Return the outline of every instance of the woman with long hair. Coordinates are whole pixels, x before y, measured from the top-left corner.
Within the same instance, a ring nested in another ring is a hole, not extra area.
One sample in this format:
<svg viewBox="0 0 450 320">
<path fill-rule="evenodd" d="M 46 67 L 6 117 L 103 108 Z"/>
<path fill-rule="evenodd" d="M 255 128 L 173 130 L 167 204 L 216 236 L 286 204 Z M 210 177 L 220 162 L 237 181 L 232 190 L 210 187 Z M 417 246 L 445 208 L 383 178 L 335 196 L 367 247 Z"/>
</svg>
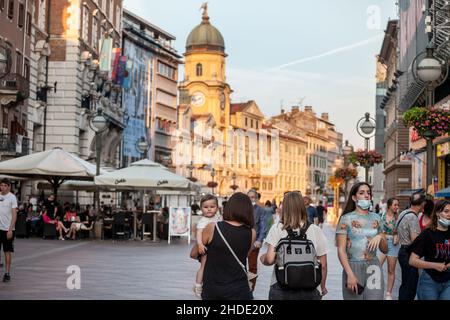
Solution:
<svg viewBox="0 0 450 320">
<path fill-rule="evenodd" d="M 272 226 L 267 236 L 265 241 L 268 245 L 267 253 L 262 255 L 260 259 L 263 264 L 270 267 L 276 263 L 276 248 L 279 241 L 288 236 L 288 229 L 298 233 L 302 228 L 306 230 L 306 237 L 313 243 L 317 257 L 321 264 L 322 280 L 320 285 L 321 293 L 315 288 L 311 290 L 295 289 L 297 290 L 290 289 L 288 290 L 281 287 L 276 278 L 275 271 L 273 272 L 269 294 L 269 300 L 319 300 L 328 292 L 326 288 L 327 266 L 327 241 L 321 228 L 313 224 L 308 223 L 307 213 L 303 198 L 299 192 L 289 192 L 284 197 L 280 221 Z"/>
<path fill-rule="evenodd" d="M 429 227 L 422 232 L 414 241 L 410 246 L 411 254 L 409 264 L 414 267 L 423 269 L 418 283 L 417 294 L 419 300 L 450 300 L 450 274 L 449 270 L 450 266 L 450 201 L 446 200 L 442 200 L 437 203 L 431 216 L 431 221 Z"/>
<path fill-rule="evenodd" d="M 382 267 L 384 263 L 387 259 L 388 280 L 386 296 L 386 300 L 392 300 L 392 292 L 395 280 L 395 272 L 399 249 L 400 249 L 398 237 L 395 228 L 398 216 L 399 208 L 399 200 L 396 198 L 390 198 L 387 202 L 387 208 L 386 212 L 382 214 L 381 218 L 382 224 L 382 230 L 386 237 L 388 245 L 388 251 L 386 255 L 381 252 L 380 261 Z"/>
<path fill-rule="evenodd" d="M 242 193 L 235 193 L 229 200 L 224 208 L 223 221 L 208 224 L 203 231 L 202 238 L 203 245 L 206 247 L 207 257 L 204 269 L 203 278 L 203 287 L 201 296 L 203 300 L 250 300 L 254 298 L 249 286 L 247 274 L 247 257 L 256 238 L 256 233 L 253 227 L 254 223 L 253 208 L 250 198 L 246 195 Z M 197 259 L 199 254 L 198 246 L 194 246 L 191 252 L 191 258 Z"/>
<path fill-rule="evenodd" d="M 381 223 L 381 217 L 377 214 L 369 211 L 371 206 L 372 190 L 369 184 L 365 182 L 354 184 L 348 197 L 343 213 L 339 220 L 336 231 L 336 241 L 339 260 L 343 268 L 342 287 L 342 291 L 344 300 L 382 300 L 384 292 L 384 282 L 383 275 L 380 263 L 377 257 L 377 249 L 379 248 L 383 253 L 387 253 L 388 248 L 386 239 L 382 232 Z"/>
</svg>

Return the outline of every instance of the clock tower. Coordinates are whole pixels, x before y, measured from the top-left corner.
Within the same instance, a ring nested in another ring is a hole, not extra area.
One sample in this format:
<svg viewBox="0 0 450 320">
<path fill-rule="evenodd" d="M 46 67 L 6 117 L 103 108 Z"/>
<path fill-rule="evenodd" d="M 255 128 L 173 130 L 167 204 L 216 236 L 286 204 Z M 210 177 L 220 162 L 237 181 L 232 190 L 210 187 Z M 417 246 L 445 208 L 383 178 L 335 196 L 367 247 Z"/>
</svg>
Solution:
<svg viewBox="0 0 450 320">
<path fill-rule="evenodd" d="M 186 102 L 189 106 L 193 115 L 197 117 L 206 116 L 211 116 L 214 120 L 216 128 L 221 129 L 230 127 L 230 95 L 232 91 L 230 87 L 226 82 L 225 69 L 226 57 L 224 40 L 220 32 L 211 24 L 209 20 L 207 4 L 203 4 L 203 9 L 202 22 L 192 30 L 188 37 L 186 42 L 185 63 L 185 80 L 179 84 L 180 95 L 180 99 Z"/>
</svg>

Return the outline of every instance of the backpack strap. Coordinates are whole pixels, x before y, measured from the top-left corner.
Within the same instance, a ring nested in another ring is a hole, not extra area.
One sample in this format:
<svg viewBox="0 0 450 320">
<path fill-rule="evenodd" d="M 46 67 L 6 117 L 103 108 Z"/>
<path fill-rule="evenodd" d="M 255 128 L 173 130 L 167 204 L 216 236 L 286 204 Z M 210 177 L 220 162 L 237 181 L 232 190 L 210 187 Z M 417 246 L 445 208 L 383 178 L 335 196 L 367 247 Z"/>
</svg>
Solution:
<svg viewBox="0 0 450 320">
<path fill-rule="evenodd" d="M 300 229 L 300 236 L 302 239 L 306 239 L 306 233 L 309 228 L 311 224 L 308 220 L 306 223 L 306 226 Z"/>
<path fill-rule="evenodd" d="M 398 229 L 400 225 L 400 223 L 403 219 L 403 218 L 412 213 L 415 214 L 415 212 L 411 211 L 409 211 L 403 215 L 399 221 L 395 224 L 394 233 L 396 234 L 398 233 Z"/>
</svg>

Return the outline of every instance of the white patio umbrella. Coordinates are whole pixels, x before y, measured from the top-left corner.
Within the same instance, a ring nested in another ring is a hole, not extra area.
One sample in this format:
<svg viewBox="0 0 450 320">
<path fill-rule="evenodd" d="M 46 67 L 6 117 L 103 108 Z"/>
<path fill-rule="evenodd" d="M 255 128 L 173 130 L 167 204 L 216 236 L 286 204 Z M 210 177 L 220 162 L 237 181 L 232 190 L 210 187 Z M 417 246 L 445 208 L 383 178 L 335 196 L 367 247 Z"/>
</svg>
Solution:
<svg viewBox="0 0 450 320">
<path fill-rule="evenodd" d="M 188 191 L 194 187 L 194 184 L 189 180 L 168 170 L 167 168 L 159 164 L 149 160 L 143 160 L 133 163 L 128 167 L 100 175 L 95 177 L 95 184 L 101 186 L 108 186 L 116 189 L 127 190 L 184 190 Z"/>
<path fill-rule="evenodd" d="M 95 177 L 94 181 L 96 185 L 103 187 L 109 187 L 114 188 L 117 190 L 140 190 L 144 191 L 143 202 L 143 212 L 146 212 L 145 191 L 148 190 L 176 190 L 188 192 L 196 187 L 191 181 L 179 175 L 172 173 L 165 167 L 159 164 L 149 160 L 142 160 L 132 164 L 128 167 L 104 174 Z M 153 228 L 153 241 L 156 241 L 156 214 L 153 212 L 153 219 L 154 223 Z M 134 233 L 136 237 L 136 218 L 135 216 Z"/>
<path fill-rule="evenodd" d="M 54 149 L 36 153 L 29 155 L 5 161 L 0 163 L 0 174 L 6 174 L 29 179 L 39 180 L 43 179 L 48 181 L 52 186 L 56 198 L 58 187 L 66 180 L 92 180 L 96 173 L 96 166 L 60 148 L 54 148 Z M 101 174 L 107 172 L 100 169 Z"/>
</svg>

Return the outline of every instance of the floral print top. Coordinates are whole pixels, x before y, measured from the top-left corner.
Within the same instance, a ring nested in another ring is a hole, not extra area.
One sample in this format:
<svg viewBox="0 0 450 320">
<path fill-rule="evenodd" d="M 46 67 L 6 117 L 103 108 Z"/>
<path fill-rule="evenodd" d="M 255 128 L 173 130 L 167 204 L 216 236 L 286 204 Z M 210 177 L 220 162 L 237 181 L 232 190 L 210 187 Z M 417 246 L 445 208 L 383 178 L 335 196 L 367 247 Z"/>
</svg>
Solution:
<svg viewBox="0 0 450 320">
<path fill-rule="evenodd" d="M 346 252 L 349 261 L 353 262 L 370 261 L 376 257 L 377 251 L 369 251 L 367 247 L 371 240 L 376 236 L 382 232 L 381 218 L 378 214 L 370 212 L 367 215 L 359 214 L 355 212 L 351 212 L 341 216 L 336 230 L 336 235 L 342 234 L 347 236 L 347 245 Z"/>
<path fill-rule="evenodd" d="M 388 214 L 384 213 L 381 218 L 382 226 L 382 231 L 387 235 L 394 235 L 394 232 L 397 220 L 395 216 L 394 217 L 391 221 L 387 221 L 387 215 Z"/>
</svg>

